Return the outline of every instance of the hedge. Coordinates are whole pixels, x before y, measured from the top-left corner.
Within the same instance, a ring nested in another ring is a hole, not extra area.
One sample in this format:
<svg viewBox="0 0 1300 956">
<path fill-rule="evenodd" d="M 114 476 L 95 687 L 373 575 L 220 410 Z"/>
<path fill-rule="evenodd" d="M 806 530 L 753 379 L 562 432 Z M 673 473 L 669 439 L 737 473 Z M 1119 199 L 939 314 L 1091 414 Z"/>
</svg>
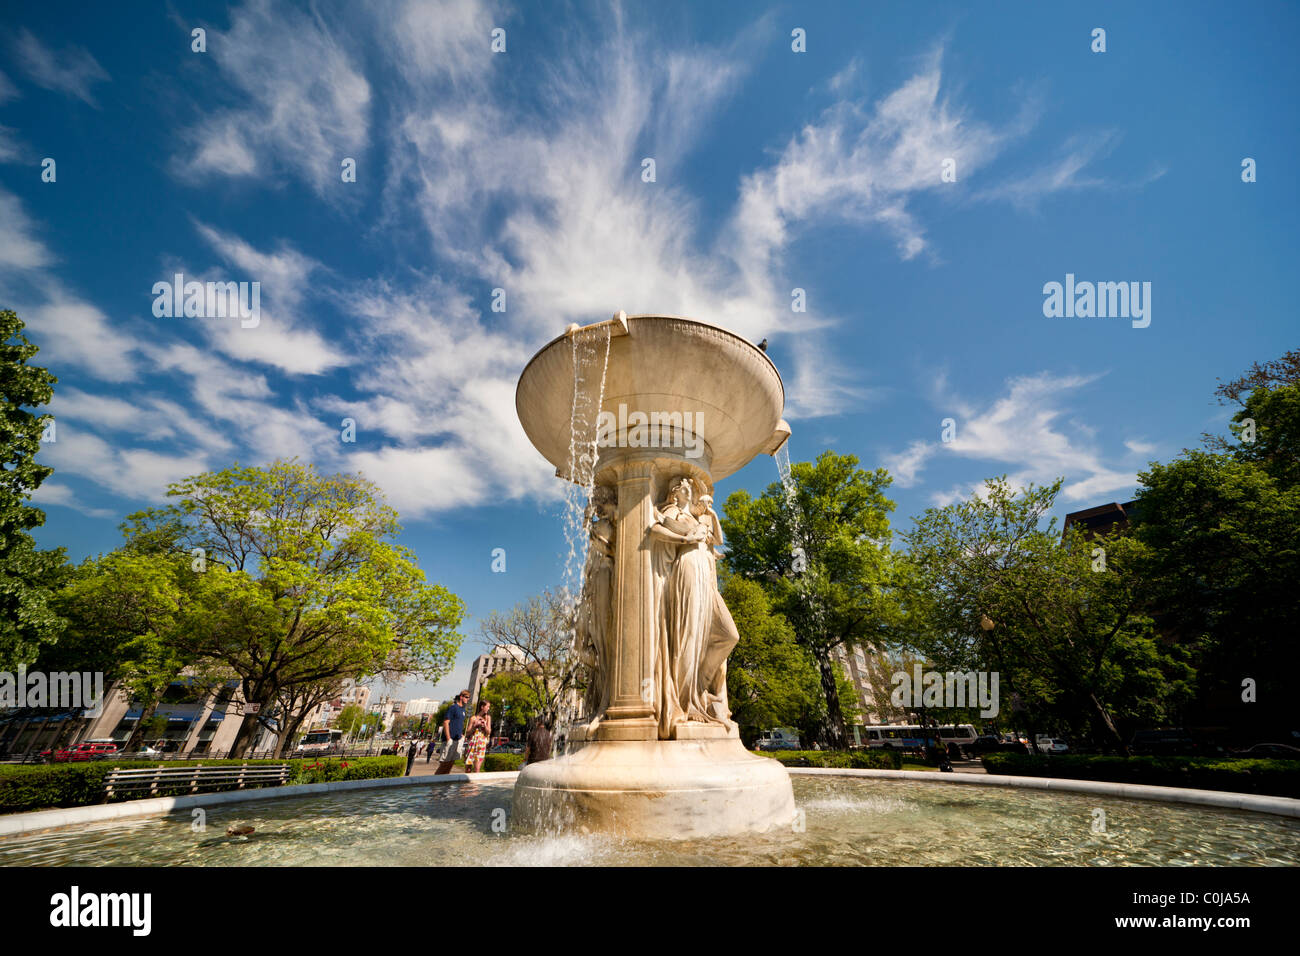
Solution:
<svg viewBox="0 0 1300 956">
<path fill-rule="evenodd" d="M 520 770 L 523 765 L 523 754 L 486 754 L 482 768 L 484 772 L 503 771 L 513 771 Z"/>
<path fill-rule="evenodd" d="M 155 761 L 100 761 L 47 765 L 0 765 L 0 814 L 50 808 L 92 805 L 106 802 L 105 779 L 113 769 L 202 766 L 289 763 L 291 768 L 288 784 L 299 784 L 396 776 L 404 775 L 406 758 L 389 756 L 343 759 L 233 760 Z M 172 795 L 189 792 L 186 784 L 171 787 L 159 786 L 158 795 Z M 249 783 L 247 789 L 274 784 Z M 135 793 L 122 799 L 140 798 Z M 216 789 L 235 789 L 231 786 Z"/>
<path fill-rule="evenodd" d="M 1163 756 L 1069 755 L 1052 756 L 993 753 L 983 757 L 982 761 L 987 773 L 994 774 L 1053 777 L 1224 791 L 1300 798 L 1300 760 L 1203 758 Z"/>
<path fill-rule="evenodd" d="M 758 755 L 777 760 L 786 766 L 846 769 L 902 769 L 902 753 L 892 748 L 871 749 L 844 751 L 753 751 Z"/>
</svg>

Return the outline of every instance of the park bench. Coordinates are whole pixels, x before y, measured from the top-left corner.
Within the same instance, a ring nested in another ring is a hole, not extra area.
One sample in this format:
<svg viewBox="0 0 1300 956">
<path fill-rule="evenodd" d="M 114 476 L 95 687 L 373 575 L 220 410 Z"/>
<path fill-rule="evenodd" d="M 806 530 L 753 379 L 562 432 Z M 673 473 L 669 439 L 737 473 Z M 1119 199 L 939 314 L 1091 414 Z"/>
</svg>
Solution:
<svg viewBox="0 0 1300 956">
<path fill-rule="evenodd" d="M 200 763 L 195 765 L 122 769 L 115 766 L 105 778 L 106 796 L 108 800 L 124 796 L 157 796 L 160 792 L 174 794 L 178 792 L 193 793 L 225 789 L 243 789 L 247 786 L 283 785 L 288 782 L 292 767 L 287 763 L 270 764 L 214 765 L 205 766 Z"/>
</svg>

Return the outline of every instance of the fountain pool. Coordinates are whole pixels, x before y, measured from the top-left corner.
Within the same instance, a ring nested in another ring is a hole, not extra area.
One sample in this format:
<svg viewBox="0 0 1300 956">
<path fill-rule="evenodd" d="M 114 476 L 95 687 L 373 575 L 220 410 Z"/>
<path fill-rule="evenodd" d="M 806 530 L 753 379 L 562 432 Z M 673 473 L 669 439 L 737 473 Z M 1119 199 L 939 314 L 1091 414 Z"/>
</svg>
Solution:
<svg viewBox="0 0 1300 956">
<path fill-rule="evenodd" d="M 208 807 L 206 831 L 194 832 L 189 810 L 161 818 L 112 822 L 0 840 L 0 865 L 283 866 L 357 865 L 392 866 L 595 865 L 734 866 L 757 865 L 910 865 L 1145 866 L 1168 865 L 1293 866 L 1300 864 L 1300 819 L 1258 813 L 1067 793 L 874 778 L 792 776 L 796 806 L 802 811 L 803 832 L 788 828 L 764 834 L 679 840 L 633 840 L 609 832 L 547 836 L 495 832 L 510 815 L 514 782 L 508 777 L 425 786 L 415 785 Z M 239 822 L 257 828 L 251 837 L 225 837 L 225 828 Z M 1105 832 L 1093 832 L 1097 807 L 1105 810 Z"/>
</svg>

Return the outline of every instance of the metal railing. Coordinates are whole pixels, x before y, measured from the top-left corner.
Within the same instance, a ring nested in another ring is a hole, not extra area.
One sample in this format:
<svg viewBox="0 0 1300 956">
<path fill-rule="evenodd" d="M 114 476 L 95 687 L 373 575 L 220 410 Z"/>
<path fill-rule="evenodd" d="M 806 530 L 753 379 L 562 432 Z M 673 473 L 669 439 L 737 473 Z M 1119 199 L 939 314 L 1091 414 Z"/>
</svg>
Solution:
<svg viewBox="0 0 1300 956">
<path fill-rule="evenodd" d="M 193 793 L 223 789 L 243 789 L 247 786 L 278 786 L 287 783 L 291 770 L 290 764 L 243 764 L 239 766 L 228 765 L 206 766 L 200 764 L 184 767 L 124 768 L 114 767 L 105 780 L 106 799 L 124 796 L 140 797 L 145 789 L 151 797 L 164 793 L 174 794 L 178 792 Z"/>
</svg>

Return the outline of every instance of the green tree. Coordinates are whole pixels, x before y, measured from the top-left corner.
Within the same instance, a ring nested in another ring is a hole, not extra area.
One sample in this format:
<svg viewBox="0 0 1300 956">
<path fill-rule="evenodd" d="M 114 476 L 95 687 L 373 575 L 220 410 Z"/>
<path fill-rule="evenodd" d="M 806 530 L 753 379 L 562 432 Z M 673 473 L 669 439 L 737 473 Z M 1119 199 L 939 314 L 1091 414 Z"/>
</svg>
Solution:
<svg viewBox="0 0 1300 956">
<path fill-rule="evenodd" d="M 1193 654 L 1199 673 L 1194 719 L 1201 723 L 1230 726 L 1240 733 L 1266 733 L 1292 725 L 1290 676 L 1300 664 L 1300 647 L 1294 639 L 1300 614 L 1300 513 L 1300 352 L 1297 348 L 1270 362 L 1256 363 L 1240 377 L 1215 388 L 1220 404 L 1238 406 L 1227 436 L 1205 436 L 1209 451 L 1189 450 L 1170 464 L 1154 464 L 1142 475 L 1134 533 L 1150 549 L 1146 567 L 1161 630 Z"/>
<path fill-rule="evenodd" d="M 1289 727 L 1293 717 L 1291 677 L 1300 665 L 1300 647 L 1295 638 L 1300 609 L 1300 486 L 1283 487 L 1261 464 L 1227 455 L 1193 450 L 1171 464 L 1154 464 L 1139 476 L 1144 486 L 1138 493 L 1139 510 L 1133 533 L 1149 548 L 1146 569 L 1161 628 L 1181 645 L 1192 650 L 1200 672 L 1197 711 L 1203 718 L 1210 709 L 1238 729 Z M 1245 692 L 1248 679 L 1254 684 L 1254 696 Z"/>
<path fill-rule="evenodd" d="M 1047 719 L 1058 728 L 1083 731 L 1105 746 L 1126 750 L 1119 723 L 1157 720 L 1188 697 L 1192 673 L 1178 652 L 1159 643 L 1145 609 L 1149 595 L 1139 571 L 1145 548 L 1130 536 L 1115 535 L 1091 541 L 1076 527 L 1063 539 L 1048 516 L 1063 482 L 1015 491 L 1003 477 L 986 481 L 984 493 L 939 509 L 927 509 L 908 536 L 909 561 L 918 586 L 909 591 L 908 643 L 941 668 L 997 670 L 1001 697 L 1009 691 L 1019 698 L 1030 726 Z"/>
<path fill-rule="evenodd" d="M 435 682 L 449 671 L 462 638 L 456 631 L 464 615 L 464 603 L 442 586 L 427 584 L 410 551 L 391 541 L 399 531 L 396 512 L 384 503 L 377 487 L 359 475 L 321 475 L 311 466 L 281 461 L 265 468 L 236 467 L 191 477 L 168 487 L 175 504 L 130 515 L 126 529 L 131 543 L 166 544 L 175 551 L 194 556 L 194 573 L 203 580 L 203 613 L 190 613 L 178 633 L 180 654 L 206 673 L 239 678 L 245 701 L 259 705 L 260 714 L 243 718 L 231 752 L 242 755 L 252 744 L 257 724 L 269 720 L 271 705 L 287 687 L 339 678 L 359 679 L 380 674 L 391 680 L 414 674 Z"/>
<path fill-rule="evenodd" d="M 722 524 L 729 549 L 727 562 L 735 572 L 762 585 L 773 606 L 793 626 L 797 642 L 808 651 L 817 666 L 826 714 L 818 734 L 832 750 L 847 746 L 843 701 L 839 687 L 840 672 L 831 655 L 835 647 L 881 647 L 893 639 L 898 616 L 888 516 L 895 505 L 883 493 L 892 481 L 884 469 L 869 471 L 858 468 L 858 458 L 826 451 L 814 463 L 798 462 L 791 467 L 792 495 L 779 482 L 771 484 L 757 500 L 742 489 L 729 495 Z"/>
<path fill-rule="evenodd" d="M 0 669 L 11 671 L 34 662 L 41 647 L 57 639 L 65 623 L 50 606 L 53 593 L 61 583 L 65 558 L 64 550 L 38 551 L 28 531 L 44 523 L 44 512 L 28 503 L 29 497 L 53 471 L 35 461 L 49 417 L 29 410 L 50 403 L 56 378 L 45 369 L 28 362 L 39 350 L 23 336 L 24 324 L 13 310 L 0 310 Z"/>
<path fill-rule="evenodd" d="M 485 684 L 480 693 L 480 700 L 487 700 L 491 703 L 494 722 L 494 734 L 513 736 L 513 731 L 524 727 L 541 712 L 542 704 L 538 699 L 535 685 L 520 673 L 507 671 L 493 675 Z"/>
<path fill-rule="evenodd" d="M 69 621 L 64 636 L 41 654 L 41 665 L 51 670 L 90 670 L 102 672 L 109 683 L 118 681 L 131 698 L 140 702 L 143 710 L 125 749 L 138 749 L 164 691 L 194 661 L 185 653 L 182 631 L 189 616 L 203 613 L 205 580 L 190 572 L 186 556 L 121 549 L 98 558 L 88 559 L 74 570 L 65 586 L 56 594 L 52 605 Z"/>
<path fill-rule="evenodd" d="M 764 731 L 776 727 L 795 727 L 804 732 L 817 726 L 824 712 L 818 669 L 807 650 L 798 644 L 793 630 L 783 616 L 773 612 L 767 595 L 759 585 L 736 574 L 725 575 L 722 593 L 738 629 L 740 640 L 727 662 L 727 687 L 732 716 L 739 726 L 742 739 L 749 745 Z"/>
<path fill-rule="evenodd" d="M 333 727 L 348 735 L 360 730 L 361 726 L 366 723 L 367 715 L 363 708 L 356 704 L 345 705 L 334 720 Z"/>
</svg>

